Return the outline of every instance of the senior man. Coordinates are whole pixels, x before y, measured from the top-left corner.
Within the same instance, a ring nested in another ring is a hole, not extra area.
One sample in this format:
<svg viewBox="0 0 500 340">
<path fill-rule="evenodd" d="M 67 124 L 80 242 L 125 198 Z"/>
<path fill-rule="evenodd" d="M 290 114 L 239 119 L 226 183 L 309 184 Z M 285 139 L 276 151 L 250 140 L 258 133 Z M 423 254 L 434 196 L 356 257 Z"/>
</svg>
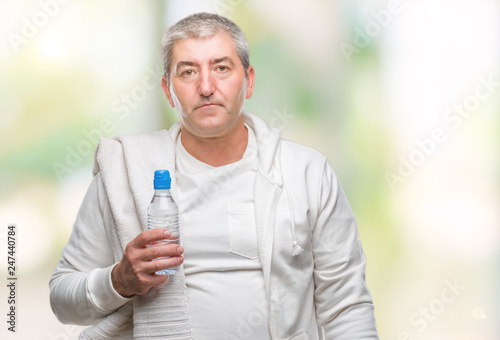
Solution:
<svg viewBox="0 0 500 340">
<path fill-rule="evenodd" d="M 354 217 L 337 177 L 323 155 L 309 148 L 280 138 L 280 131 L 268 126 L 256 116 L 242 110 L 244 101 L 253 95 L 255 72 L 250 64 L 248 43 L 242 31 L 231 21 L 215 14 L 199 13 L 185 18 L 168 29 L 161 42 L 165 72 L 162 87 L 170 105 L 178 111 L 180 121 L 167 130 L 100 140 L 95 159 L 94 177 L 77 216 L 72 234 L 50 282 L 52 309 L 61 322 L 90 325 L 79 337 L 83 339 L 312 339 L 344 339 L 377 339 L 372 300 L 364 281 L 365 259 L 360 243 Z M 179 206 L 182 246 L 172 245 L 148 247 L 149 243 L 170 237 L 165 229 L 147 230 L 146 208 L 152 195 L 152 172 L 159 168 L 169 169 L 173 176 L 173 194 Z M 182 271 L 172 276 L 156 275 L 156 271 L 181 264 Z M 169 258 L 153 261 L 158 257 Z"/>
</svg>

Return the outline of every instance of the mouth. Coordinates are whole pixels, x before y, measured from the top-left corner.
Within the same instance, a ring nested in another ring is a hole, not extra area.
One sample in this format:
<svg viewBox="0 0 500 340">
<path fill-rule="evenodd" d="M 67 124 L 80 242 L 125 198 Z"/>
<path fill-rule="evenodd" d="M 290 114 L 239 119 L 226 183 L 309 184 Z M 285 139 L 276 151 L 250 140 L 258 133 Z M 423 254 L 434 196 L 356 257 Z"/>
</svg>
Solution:
<svg viewBox="0 0 500 340">
<path fill-rule="evenodd" d="M 217 106 L 218 104 L 211 103 L 208 103 L 204 104 L 198 107 L 199 108 L 208 108 Z"/>
</svg>

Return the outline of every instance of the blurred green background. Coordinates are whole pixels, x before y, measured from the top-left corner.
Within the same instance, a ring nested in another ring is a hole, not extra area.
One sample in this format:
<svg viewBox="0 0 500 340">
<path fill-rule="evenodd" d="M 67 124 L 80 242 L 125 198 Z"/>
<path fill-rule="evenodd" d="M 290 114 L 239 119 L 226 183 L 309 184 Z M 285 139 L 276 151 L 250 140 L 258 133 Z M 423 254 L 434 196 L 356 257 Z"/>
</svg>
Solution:
<svg viewBox="0 0 500 340">
<path fill-rule="evenodd" d="M 0 228 L 2 259 L 7 252 L 7 223 L 17 223 L 18 305 L 18 328 L 15 335 L 8 331 L 4 320 L 1 332 L 3 339 L 76 339 L 80 328 L 60 324 L 50 311 L 48 281 L 69 236 L 76 213 L 92 177 L 93 152 L 100 136 L 151 131 L 169 127 L 178 117 L 168 105 L 159 86 L 162 71 L 159 44 L 164 29 L 186 15 L 201 11 L 219 12 L 235 21 L 245 32 L 250 44 L 252 65 L 256 68 L 256 90 L 244 107 L 282 130 L 284 137 L 315 148 L 325 154 L 338 173 L 357 218 L 361 239 L 368 261 L 366 280 L 374 299 L 377 323 L 381 339 L 499 339 L 500 168 L 499 146 L 500 71 L 500 2 L 491 0 L 295 1 L 274 0 L 148 1 L 109 1 L 5 0 L 0 5 L 0 113 Z M 6 260 L 1 263 L 0 311 L 7 313 Z"/>
</svg>

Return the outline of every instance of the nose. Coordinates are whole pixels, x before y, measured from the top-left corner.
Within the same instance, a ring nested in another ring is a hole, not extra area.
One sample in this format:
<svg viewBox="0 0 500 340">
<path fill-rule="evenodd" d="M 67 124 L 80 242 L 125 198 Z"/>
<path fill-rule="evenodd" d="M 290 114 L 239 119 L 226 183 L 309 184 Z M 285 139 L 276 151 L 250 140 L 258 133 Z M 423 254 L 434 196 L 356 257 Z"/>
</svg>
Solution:
<svg viewBox="0 0 500 340">
<path fill-rule="evenodd" d="M 199 78 L 199 83 L 198 90 L 200 95 L 205 97 L 209 97 L 210 96 L 214 93 L 216 88 L 214 76 L 209 72 L 202 72 L 202 73 Z"/>
</svg>

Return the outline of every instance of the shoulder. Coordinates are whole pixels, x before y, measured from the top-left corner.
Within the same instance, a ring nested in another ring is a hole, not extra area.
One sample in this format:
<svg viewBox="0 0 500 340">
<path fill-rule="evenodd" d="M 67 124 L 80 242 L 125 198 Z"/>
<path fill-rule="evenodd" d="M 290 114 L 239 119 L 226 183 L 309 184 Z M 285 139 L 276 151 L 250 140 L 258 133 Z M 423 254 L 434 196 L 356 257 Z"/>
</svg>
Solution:
<svg viewBox="0 0 500 340">
<path fill-rule="evenodd" d="M 294 142 L 288 140 L 282 139 L 281 144 L 281 170 L 284 180 L 295 187 L 302 188 L 301 193 L 305 190 L 311 194 L 316 194 L 324 180 L 326 169 L 330 167 L 325 156 L 318 151 L 310 147 Z"/>
<path fill-rule="evenodd" d="M 105 137 L 101 137 L 99 140 L 99 146 L 103 144 L 112 146 L 117 147 L 122 144 L 129 142 L 129 141 L 134 142 L 140 141 L 143 142 L 155 141 L 159 139 L 171 138 L 169 135 L 169 130 L 163 129 L 155 131 L 139 133 L 135 134 L 125 134 L 117 135 L 111 138 Z"/>
<path fill-rule="evenodd" d="M 321 187 L 325 185 L 334 188 L 339 185 L 339 179 L 337 173 L 330 164 L 327 158 L 320 152 L 310 147 L 288 140 L 282 139 L 281 146 L 281 163 L 283 176 L 290 178 L 294 178 L 296 182 L 301 182 L 305 185 L 313 186 L 315 187 L 319 185 Z"/>
<path fill-rule="evenodd" d="M 138 159 L 145 157 L 154 153 L 154 151 L 161 152 L 169 152 L 173 147 L 174 143 L 170 135 L 168 130 L 165 129 L 156 131 L 136 134 L 129 134 L 119 135 L 113 138 L 100 137 L 94 156 L 94 160 L 93 175 L 97 174 L 105 164 L 114 163 L 124 164 L 125 160 L 124 153 L 132 155 Z"/>
<path fill-rule="evenodd" d="M 318 151 L 310 147 L 292 141 L 285 139 L 281 139 L 281 149 L 282 161 L 287 165 L 291 163 L 307 165 L 323 166 L 326 161 L 326 157 Z"/>
</svg>

